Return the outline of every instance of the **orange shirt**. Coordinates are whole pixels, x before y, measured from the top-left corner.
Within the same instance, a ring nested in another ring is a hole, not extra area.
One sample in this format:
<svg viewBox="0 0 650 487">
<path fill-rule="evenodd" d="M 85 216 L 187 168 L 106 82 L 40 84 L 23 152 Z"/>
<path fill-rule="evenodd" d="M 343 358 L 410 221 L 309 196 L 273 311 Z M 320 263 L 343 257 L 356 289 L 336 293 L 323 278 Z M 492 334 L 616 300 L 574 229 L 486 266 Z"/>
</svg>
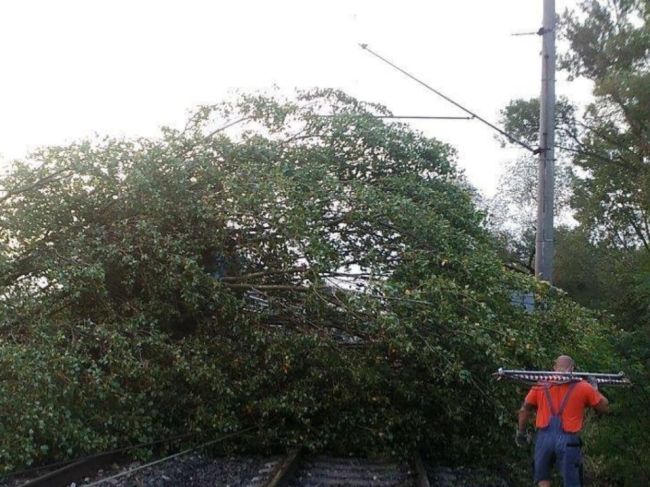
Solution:
<svg viewBox="0 0 650 487">
<path fill-rule="evenodd" d="M 566 405 L 562 415 L 562 421 L 563 429 L 568 432 L 574 433 L 578 432 L 582 429 L 584 410 L 586 406 L 593 407 L 604 397 L 597 391 L 587 381 L 581 381 L 576 384 Z M 525 398 L 525 402 L 533 406 L 537 407 L 536 422 L 536 428 L 542 428 L 547 427 L 550 421 L 551 412 L 544 389 L 545 385 L 535 385 L 530 390 Z M 557 384 L 551 386 L 549 390 L 555 411 L 558 412 L 565 395 L 569 387 L 569 384 Z"/>
</svg>

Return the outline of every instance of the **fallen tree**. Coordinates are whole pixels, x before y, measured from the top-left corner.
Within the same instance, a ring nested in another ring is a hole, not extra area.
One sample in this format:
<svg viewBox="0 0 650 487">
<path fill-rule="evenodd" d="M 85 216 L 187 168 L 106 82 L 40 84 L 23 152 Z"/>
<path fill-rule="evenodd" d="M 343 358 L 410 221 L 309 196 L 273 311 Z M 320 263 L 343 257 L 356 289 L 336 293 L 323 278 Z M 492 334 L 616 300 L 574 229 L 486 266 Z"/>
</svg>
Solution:
<svg viewBox="0 0 650 487">
<path fill-rule="evenodd" d="M 381 106 L 360 102 L 338 91 L 316 90 L 288 100 L 251 96 L 197 110 L 183 130 L 163 129 L 160 139 L 105 139 L 46 148 L 15 164 L 2 180 L 0 228 L 0 352 L 0 462 L 4 469 L 140 442 L 191 429 L 212 433 L 258 425 L 239 446 L 250 449 L 270 449 L 302 444 L 314 449 L 365 453 L 405 452 L 419 444 L 440 460 L 488 465 L 510 455 L 513 414 L 521 398 L 489 380 L 498 366 L 543 367 L 558 352 L 568 350 L 587 366 L 603 368 L 609 358 L 601 324 L 555 289 L 503 269 L 472 200 L 472 190 L 454 164 L 454 149 L 398 123 L 388 123 L 374 116 L 389 113 Z M 512 291 L 533 293 L 539 306 L 533 313 L 512 305 Z"/>
</svg>

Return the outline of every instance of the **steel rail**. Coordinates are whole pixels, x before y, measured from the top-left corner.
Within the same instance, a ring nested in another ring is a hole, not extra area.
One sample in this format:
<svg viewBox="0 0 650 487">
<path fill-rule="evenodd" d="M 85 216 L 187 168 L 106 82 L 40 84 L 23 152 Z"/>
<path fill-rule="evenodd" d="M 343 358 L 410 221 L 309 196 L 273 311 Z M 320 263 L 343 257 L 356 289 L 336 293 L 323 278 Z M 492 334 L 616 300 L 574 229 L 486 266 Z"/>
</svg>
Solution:
<svg viewBox="0 0 650 487">
<path fill-rule="evenodd" d="M 262 487 L 285 487 L 290 480 L 294 472 L 298 469 L 299 465 L 302 460 L 302 449 L 297 449 L 290 452 L 274 469 L 266 482 L 262 484 Z"/>
<path fill-rule="evenodd" d="M 418 451 L 415 451 L 412 457 L 412 462 L 415 469 L 416 477 L 414 483 L 415 487 L 430 487 L 429 479 L 420 454 Z"/>
</svg>

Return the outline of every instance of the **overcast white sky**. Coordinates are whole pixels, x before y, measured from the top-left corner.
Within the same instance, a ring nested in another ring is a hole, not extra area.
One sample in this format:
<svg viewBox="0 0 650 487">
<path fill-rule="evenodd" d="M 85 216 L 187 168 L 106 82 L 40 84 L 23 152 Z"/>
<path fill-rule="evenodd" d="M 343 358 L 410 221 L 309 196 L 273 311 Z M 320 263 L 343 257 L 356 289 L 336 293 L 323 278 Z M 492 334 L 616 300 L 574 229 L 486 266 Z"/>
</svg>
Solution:
<svg viewBox="0 0 650 487">
<path fill-rule="evenodd" d="M 155 135 L 161 125 L 181 126 L 189 109 L 198 104 L 218 102 L 236 90 L 260 90 L 277 85 L 283 92 L 317 86 L 341 88 L 360 98 L 385 104 L 398 115 L 460 115 L 464 114 L 358 48 L 361 41 L 489 120 L 497 120 L 498 112 L 511 98 L 539 96 L 541 39 L 537 36 L 512 37 L 510 33 L 535 31 L 541 26 L 542 0 L 367 0 L 270 1 L 128 0 L 23 0 L 0 2 L 0 165 L 40 145 L 59 144 L 92 134 Z M 477 121 L 425 121 L 412 123 L 427 134 L 453 144 L 459 151 L 459 162 L 473 184 L 489 195 L 493 193 L 504 161 L 515 156 L 514 149 L 500 149 L 492 131 Z M 583 102 L 590 96 L 587 84 L 566 83 L 564 73 L 557 73 L 557 92 Z M 577 0 L 557 0 L 557 12 L 576 4 Z"/>
</svg>

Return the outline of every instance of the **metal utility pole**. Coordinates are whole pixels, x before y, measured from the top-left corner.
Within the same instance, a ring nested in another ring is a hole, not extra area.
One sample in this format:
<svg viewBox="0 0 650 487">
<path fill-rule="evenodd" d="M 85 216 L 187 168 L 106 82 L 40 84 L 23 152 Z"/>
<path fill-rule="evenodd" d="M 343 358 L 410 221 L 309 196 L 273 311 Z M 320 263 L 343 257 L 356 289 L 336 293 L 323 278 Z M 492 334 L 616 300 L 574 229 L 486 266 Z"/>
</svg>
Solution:
<svg viewBox="0 0 650 487">
<path fill-rule="evenodd" d="M 539 32 L 543 39 L 542 58 L 542 81 L 540 105 L 539 155 L 538 174 L 537 223 L 536 233 L 535 273 L 538 278 L 552 283 L 553 275 L 554 243 L 554 223 L 553 219 L 554 199 L 554 140 L 555 118 L 555 0 L 544 0 L 543 25 Z"/>
</svg>

